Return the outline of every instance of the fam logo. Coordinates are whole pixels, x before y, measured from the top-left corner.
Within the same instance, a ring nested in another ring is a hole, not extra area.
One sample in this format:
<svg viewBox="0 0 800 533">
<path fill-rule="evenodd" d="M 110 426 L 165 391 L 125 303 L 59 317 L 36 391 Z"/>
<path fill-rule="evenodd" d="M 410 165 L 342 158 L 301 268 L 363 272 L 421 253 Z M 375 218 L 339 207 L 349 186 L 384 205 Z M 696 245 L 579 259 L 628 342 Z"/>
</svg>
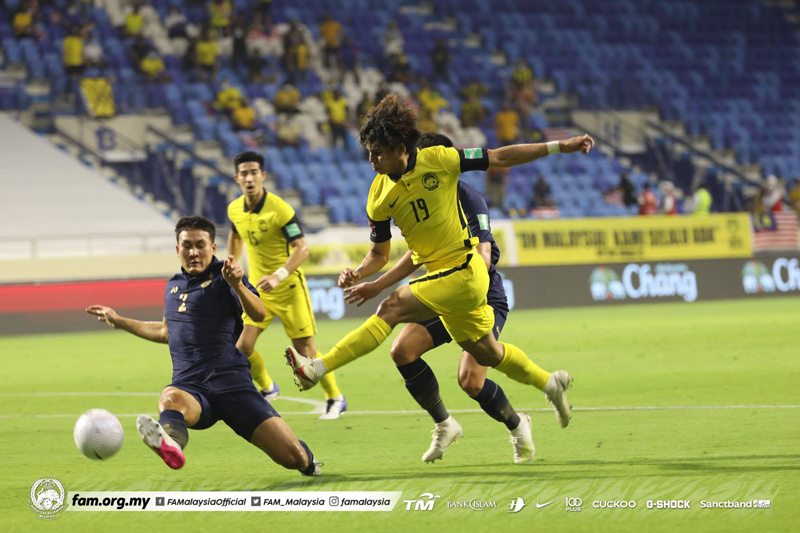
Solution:
<svg viewBox="0 0 800 533">
<path fill-rule="evenodd" d="M 433 191 L 437 189 L 439 185 L 439 179 L 434 173 L 429 173 L 424 175 L 422 179 L 422 183 L 425 189 L 429 191 Z"/>
<path fill-rule="evenodd" d="M 345 313 L 345 305 L 343 291 L 336 284 L 334 280 L 323 278 L 307 278 L 307 282 L 312 308 L 315 313 L 325 313 L 330 319 L 337 320 L 342 318 Z"/>
<path fill-rule="evenodd" d="M 486 509 L 492 509 L 497 507 L 496 502 L 494 501 L 482 501 L 478 499 L 475 499 L 467 501 L 447 501 L 447 508 L 468 508 L 474 511 L 482 511 Z"/>
<path fill-rule="evenodd" d="M 432 511 L 434 507 L 436 500 L 442 496 L 429 493 L 424 493 L 420 495 L 419 500 L 403 500 L 406 505 L 406 511 L 412 510 L 417 511 Z"/>
<path fill-rule="evenodd" d="M 626 265 L 620 278 L 614 270 L 604 266 L 596 268 L 592 271 L 589 279 L 592 296 L 595 301 L 612 300 L 667 297 L 680 296 L 687 302 L 692 302 L 697 299 L 698 293 L 696 275 L 684 264 L 659 263 L 653 268 L 649 265 L 630 264 Z"/>
<path fill-rule="evenodd" d="M 54 478 L 40 478 L 32 486 L 30 490 L 30 507 L 35 512 L 37 517 L 44 520 L 50 520 L 59 518 L 61 513 L 66 507 L 66 492 L 61 482 Z"/>
<path fill-rule="evenodd" d="M 797 258 L 788 259 L 784 258 L 779 258 L 774 261 L 771 271 L 762 263 L 752 259 L 746 263 L 741 272 L 743 287 L 746 293 L 774 293 L 776 289 L 780 292 L 787 292 L 800 290 L 800 265 Z"/>
</svg>

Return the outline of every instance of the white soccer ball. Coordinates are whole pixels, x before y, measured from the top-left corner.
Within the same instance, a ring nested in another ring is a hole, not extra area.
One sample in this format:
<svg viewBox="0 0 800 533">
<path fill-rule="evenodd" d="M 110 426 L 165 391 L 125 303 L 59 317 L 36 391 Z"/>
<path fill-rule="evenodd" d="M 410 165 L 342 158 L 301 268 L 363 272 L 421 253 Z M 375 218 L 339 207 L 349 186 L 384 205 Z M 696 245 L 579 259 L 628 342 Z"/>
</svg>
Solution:
<svg viewBox="0 0 800 533">
<path fill-rule="evenodd" d="M 104 409 L 91 409 L 79 417 L 74 428 L 74 440 L 80 452 L 90 459 L 101 460 L 109 458 L 116 454 L 122 446 L 124 438 L 124 430 L 116 416 Z"/>
</svg>

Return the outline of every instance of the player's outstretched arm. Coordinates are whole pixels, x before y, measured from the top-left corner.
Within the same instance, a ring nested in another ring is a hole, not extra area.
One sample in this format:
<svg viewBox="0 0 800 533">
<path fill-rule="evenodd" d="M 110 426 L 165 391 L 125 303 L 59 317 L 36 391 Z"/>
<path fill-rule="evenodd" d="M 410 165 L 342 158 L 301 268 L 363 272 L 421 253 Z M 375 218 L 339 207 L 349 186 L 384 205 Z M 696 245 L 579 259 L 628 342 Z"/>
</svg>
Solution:
<svg viewBox="0 0 800 533">
<path fill-rule="evenodd" d="M 381 242 L 371 242 L 370 250 L 359 266 L 354 270 L 347 268 L 342 271 L 339 276 L 338 285 L 341 288 L 349 287 L 361 280 L 366 278 L 378 272 L 388 263 L 391 247 L 391 240 Z"/>
<path fill-rule="evenodd" d="M 251 319 L 258 322 L 266 319 L 266 308 L 258 295 L 250 291 L 243 283 L 244 272 L 240 265 L 234 261 L 232 255 L 228 255 L 224 262 L 222 269 L 222 275 L 226 282 L 231 286 L 238 296 L 244 310 Z"/>
<path fill-rule="evenodd" d="M 382 291 L 405 278 L 419 268 L 419 265 L 414 265 L 411 258 L 412 252 L 408 251 L 392 268 L 383 274 L 377 279 L 371 282 L 365 282 L 345 289 L 345 301 L 349 303 L 356 303 L 359 307 L 365 302 L 379 295 Z"/>
<path fill-rule="evenodd" d="M 107 323 L 110 327 L 123 330 L 150 341 L 160 343 L 168 343 L 168 336 L 166 318 L 162 322 L 146 321 L 141 321 L 121 316 L 112 308 L 102 305 L 92 305 L 86 308 L 87 313 L 97 316 L 99 321 Z"/>
<path fill-rule="evenodd" d="M 524 164 L 555 153 L 571 153 L 580 152 L 586 155 L 594 145 L 592 137 L 587 134 L 582 136 L 573 137 L 565 140 L 542 143 L 509 145 L 501 148 L 488 150 L 489 166 L 494 167 L 507 168 Z"/>
</svg>

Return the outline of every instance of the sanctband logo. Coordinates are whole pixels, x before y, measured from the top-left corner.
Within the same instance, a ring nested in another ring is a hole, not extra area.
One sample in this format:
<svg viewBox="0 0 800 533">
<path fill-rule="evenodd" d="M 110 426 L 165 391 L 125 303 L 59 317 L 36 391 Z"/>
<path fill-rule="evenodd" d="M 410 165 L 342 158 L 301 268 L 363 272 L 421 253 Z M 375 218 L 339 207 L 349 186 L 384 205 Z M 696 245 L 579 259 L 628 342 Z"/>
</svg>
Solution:
<svg viewBox="0 0 800 533">
<path fill-rule="evenodd" d="M 44 520 L 51 520 L 59 518 L 61 513 L 67 507 L 66 500 L 67 493 L 60 481 L 54 478 L 42 478 L 35 481 L 30 490 L 30 507 L 35 512 L 37 517 Z"/>
<path fill-rule="evenodd" d="M 477 499 L 466 501 L 447 501 L 447 508 L 468 508 L 474 511 L 482 511 L 486 509 L 493 509 L 497 507 L 496 501 L 484 501 Z"/>
<path fill-rule="evenodd" d="M 632 501 L 594 501 L 591 507 L 598 509 L 632 509 L 636 508 L 637 504 L 636 502 L 631 500 Z"/>
<path fill-rule="evenodd" d="M 797 258 L 788 259 L 781 257 L 774 261 L 771 270 L 759 261 L 751 260 L 745 263 L 741 273 L 744 292 L 750 294 L 767 293 L 796 291 L 800 290 L 800 263 Z"/>
<path fill-rule="evenodd" d="M 418 500 L 403 500 L 406 505 L 405 511 L 413 510 L 416 511 L 432 511 L 434 507 L 436 499 L 438 499 L 442 496 L 429 493 L 422 493 Z"/>
<path fill-rule="evenodd" d="M 604 266 L 595 268 L 590 275 L 589 281 L 592 297 L 595 301 L 610 300 L 669 297 L 680 296 L 687 302 L 692 302 L 697 299 L 698 293 L 696 274 L 685 264 L 658 263 L 653 267 L 647 264 L 626 264 L 621 279 L 614 270 Z"/>
<path fill-rule="evenodd" d="M 571 512 L 581 512 L 582 500 L 581 498 L 567 497 L 565 499 L 565 507 L 566 511 Z"/>
</svg>

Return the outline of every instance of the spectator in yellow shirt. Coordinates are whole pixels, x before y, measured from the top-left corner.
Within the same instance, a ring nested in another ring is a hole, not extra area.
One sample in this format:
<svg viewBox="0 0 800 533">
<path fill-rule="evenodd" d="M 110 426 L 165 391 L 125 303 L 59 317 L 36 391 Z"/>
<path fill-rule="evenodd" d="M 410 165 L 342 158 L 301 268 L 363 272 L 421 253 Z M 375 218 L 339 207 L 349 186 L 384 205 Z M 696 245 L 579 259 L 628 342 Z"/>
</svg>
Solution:
<svg viewBox="0 0 800 533">
<path fill-rule="evenodd" d="M 213 81 L 217 68 L 217 58 L 219 53 L 217 43 L 212 39 L 208 28 L 204 28 L 200 38 L 195 47 L 195 61 L 199 69 L 199 76 L 202 81 Z"/>
<path fill-rule="evenodd" d="M 326 103 L 328 114 L 332 146 L 336 146 L 340 139 L 343 147 L 347 147 L 347 124 L 348 104 L 346 99 L 338 89 L 334 89 L 331 96 Z"/>
<path fill-rule="evenodd" d="M 84 45 L 82 37 L 77 29 L 71 29 L 69 35 L 63 40 L 63 64 L 67 75 L 74 76 L 79 76 L 83 73 L 84 65 L 83 49 Z"/>
<path fill-rule="evenodd" d="M 503 146 L 514 143 L 518 137 L 519 117 L 516 111 L 511 108 L 509 102 L 505 101 L 502 105 L 501 111 L 499 111 L 495 117 L 495 129 L 499 145 Z"/>
<path fill-rule="evenodd" d="M 36 11 L 29 1 L 25 1 L 21 6 L 19 10 L 15 15 L 13 19 L 12 24 L 15 35 L 18 39 L 25 38 L 34 38 L 38 37 L 34 22 Z"/>
<path fill-rule="evenodd" d="M 208 7 L 210 23 L 212 30 L 218 31 L 223 35 L 227 35 L 228 29 L 230 25 L 230 20 L 233 13 L 233 8 L 230 0 L 212 0 Z"/>
<path fill-rule="evenodd" d="M 166 69 L 163 61 L 155 50 L 151 50 L 141 62 L 140 67 L 141 72 L 144 74 L 148 81 L 155 82 L 160 82 L 167 81 Z"/>
<path fill-rule="evenodd" d="M 144 23 L 144 19 L 140 12 L 140 8 L 138 4 L 134 4 L 132 12 L 128 14 L 125 18 L 123 29 L 124 36 L 129 37 L 135 37 L 141 33 Z"/>
<path fill-rule="evenodd" d="M 227 80 L 222 80 L 220 87 L 220 91 L 217 94 L 214 106 L 217 109 L 226 113 L 230 113 L 238 107 L 243 97 L 241 93 L 237 87 L 231 86 Z"/>
<path fill-rule="evenodd" d="M 338 65 L 338 54 L 340 49 L 342 37 L 342 27 L 340 23 L 333 18 L 331 14 L 327 12 L 323 14 L 323 19 L 319 27 L 319 32 L 323 39 L 324 66 L 331 69 L 334 65 Z"/>
<path fill-rule="evenodd" d="M 793 186 L 789 193 L 789 202 L 792 208 L 796 213 L 800 214 L 800 177 L 794 180 Z"/>
<path fill-rule="evenodd" d="M 247 98 L 240 98 L 238 105 L 232 112 L 232 119 L 233 129 L 236 131 L 254 131 L 256 128 L 256 112 L 248 103 Z"/>
<path fill-rule="evenodd" d="M 274 104 L 277 113 L 287 112 L 292 113 L 297 113 L 301 97 L 300 92 L 292 85 L 287 83 L 275 94 Z"/>
</svg>

